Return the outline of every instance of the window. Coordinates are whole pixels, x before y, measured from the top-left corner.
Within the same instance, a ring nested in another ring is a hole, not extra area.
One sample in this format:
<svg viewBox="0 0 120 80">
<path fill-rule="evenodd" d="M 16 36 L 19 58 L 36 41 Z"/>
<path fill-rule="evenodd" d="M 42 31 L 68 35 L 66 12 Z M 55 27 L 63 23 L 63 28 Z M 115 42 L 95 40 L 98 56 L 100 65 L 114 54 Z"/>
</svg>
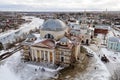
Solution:
<svg viewBox="0 0 120 80">
<path fill-rule="evenodd" d="M 67 43 L 66 42 L 62 42 L 59 44 L 63 45 L 67 45 Z"/>
<path fill-rule="evenodd" d="M 113 43 L 111 43 L 111 50 L 113 46 Z"/>
<path fill-rule="evenodd" d="M 61 62 L 64 62 L 64 57 L 62 55 L 61 60 Z"/>
<path fill-rule="evenodd" d="M 45 52 L 41 51 L 41 58 L 43 61 L 44 57 L 44 53 Z"/>
<path fill-rule="evenodd" d="M 61 59 L 60 57 L 62 63 L 63 61 L 64 63 L 64 52 L 61 52 Z"/>
<path fill-rule="evenodd" d="M 81 43 L 83 44 L 84 42 L 82 39 Z"/>
<path fill-rule="evenodd" d="M 53 35 L 49 34 L 47 34 L 46 33 L 45 38 L 51 39 L 54 39 Z"/>
</svg>

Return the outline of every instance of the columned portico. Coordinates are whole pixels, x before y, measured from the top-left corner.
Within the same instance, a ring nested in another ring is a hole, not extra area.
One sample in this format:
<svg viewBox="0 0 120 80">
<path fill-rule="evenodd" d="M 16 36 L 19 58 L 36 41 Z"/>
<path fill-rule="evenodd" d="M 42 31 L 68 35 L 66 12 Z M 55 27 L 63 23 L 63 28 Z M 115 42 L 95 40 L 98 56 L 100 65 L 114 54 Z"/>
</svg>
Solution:
<svg viewBox="0 0 120 80">
<path fill-rule="evenodd" d="M 44 60 L 45 62 L 45 51 L 43 51 L 44 57 L 43 61 Z"/>
<path fill-rule="evenodd" d="M 31 50 L 31 53 L 32 61 L 34 61 L 34 50 Z"/>
<path fill-rule="evenodd" d="M 37 51 L 36 49 L 34 54 L 35 56 L 35 57 L 36 62 L 38 57 L 37 56 Z"/>
<path fill-rule="evenodd" d="M 52 61 L 53 65 L 55 61 L 55 55 L 54 51 L 52 52 L 53 58 L 53 63 Z"/>
<path fill-rule="evenodd" d="M 50 52 L 48 50 L 48 62 L 50 62 Z"/>
<path fill-rule="evenodd" d="M 43 49 L 45 50 L 37 48 L 32 48 L 31 53 L 31 57 L 33 62 L 34 60 L 40 62 L 44 61 L 54 64 L 55 62 L 55 52 L 53 50 L 49 50 Z"/>
</svg>

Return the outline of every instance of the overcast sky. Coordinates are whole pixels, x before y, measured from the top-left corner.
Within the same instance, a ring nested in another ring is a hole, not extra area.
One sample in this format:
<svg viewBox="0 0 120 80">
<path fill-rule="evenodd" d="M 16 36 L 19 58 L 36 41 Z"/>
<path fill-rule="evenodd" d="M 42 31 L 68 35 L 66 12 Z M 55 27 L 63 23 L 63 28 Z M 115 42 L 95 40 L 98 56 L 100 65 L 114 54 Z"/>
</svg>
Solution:
<svg viewBox="0 0 120 80">
<path fill-rule="evenodd" d="M 102 9 L 102 11 L 107 9 L 108 11 L 112 10 L 113 11 L 120 11 L 120 0 L 0 0 L 0 10 L 9 11 L 7 10 L 12 11 L 10 10 L 14 11 L 12 10 L 17 11 L 67 11 L 65 10 L 70 11 L 74 11 L 89 10 L 97 10 L 101 11 Z"/>
</svg>

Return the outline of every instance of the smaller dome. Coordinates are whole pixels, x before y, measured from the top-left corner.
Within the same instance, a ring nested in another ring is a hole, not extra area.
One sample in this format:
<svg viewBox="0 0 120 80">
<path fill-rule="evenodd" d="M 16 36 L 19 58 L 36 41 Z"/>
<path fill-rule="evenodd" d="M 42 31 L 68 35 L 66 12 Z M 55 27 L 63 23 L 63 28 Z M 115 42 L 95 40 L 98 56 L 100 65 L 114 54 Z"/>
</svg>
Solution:
<svg viewBox="0 0 120 80">
<path fill-rule="evenodd" d="M 66 37 L 64 37 L 59 40 L 60 45 L 66 46 L 67 45 L 72 42 Z"/>
<path fill-rule="evenodd" d="M 36 36 L 35 35 L 31 33 L 32 34 L 28 34 L 26 41 L 29 42 L 36 40 Z"/>
<path fill-rule="evenodd" d="M 47 20 L 43 23 L 43 24 L 41 28 L 41 30 L 52 31 L 61 31 L 65 30 L 66 26 L 65 23 L 58 19 L 49 19 Z"/>
<path fill-rule="evenodd" d="M 66 37 L 61 38 L 59 41 L 65 43 L 69 42 L 69 39 Z"/>
</svg>

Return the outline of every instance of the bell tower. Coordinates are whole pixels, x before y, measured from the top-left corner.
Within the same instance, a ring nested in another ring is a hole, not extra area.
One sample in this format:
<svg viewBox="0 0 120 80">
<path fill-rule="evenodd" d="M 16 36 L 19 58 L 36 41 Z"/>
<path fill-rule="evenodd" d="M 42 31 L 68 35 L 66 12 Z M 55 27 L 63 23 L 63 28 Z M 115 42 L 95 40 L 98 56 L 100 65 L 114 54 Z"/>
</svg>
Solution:
<svg viewBox="0 0 120 80">
<path fill-rule="evenodd" d="M 81 23 L 81 28 L 84 28 L 82 29 L 87 28 L 87 19 L 86 10 L 84 10 Z"/>
</svg>

